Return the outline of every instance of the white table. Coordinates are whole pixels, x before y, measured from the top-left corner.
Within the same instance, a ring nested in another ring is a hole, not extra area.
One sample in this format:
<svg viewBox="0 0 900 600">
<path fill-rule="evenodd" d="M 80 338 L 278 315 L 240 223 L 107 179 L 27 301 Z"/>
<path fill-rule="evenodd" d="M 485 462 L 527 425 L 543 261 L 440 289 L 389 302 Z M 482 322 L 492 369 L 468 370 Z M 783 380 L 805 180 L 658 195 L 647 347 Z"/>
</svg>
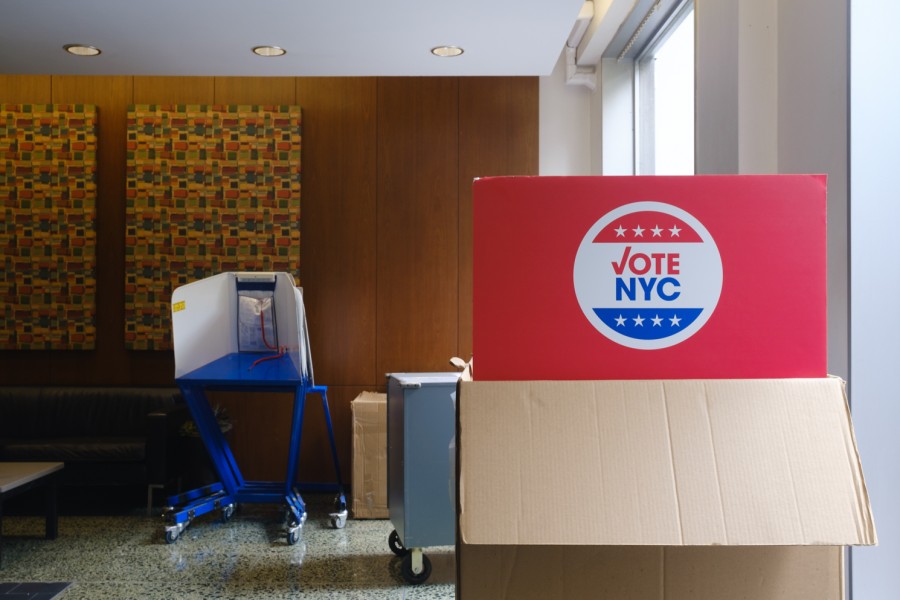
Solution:
<svg viewBox="0 0 900 600">
<path fill-rule="evenodd" d="M 57 495 L 57 478 L 65 464 L 61 462 L 0 462 L 0 566 L 2 566 L 2 528 L 3 504 L 6 499 L 20 494 L 39 486 L 46 486 L 46 514 L 45 535 L 47 539 L 56 539 L 58 531 Z"/>
</svg>

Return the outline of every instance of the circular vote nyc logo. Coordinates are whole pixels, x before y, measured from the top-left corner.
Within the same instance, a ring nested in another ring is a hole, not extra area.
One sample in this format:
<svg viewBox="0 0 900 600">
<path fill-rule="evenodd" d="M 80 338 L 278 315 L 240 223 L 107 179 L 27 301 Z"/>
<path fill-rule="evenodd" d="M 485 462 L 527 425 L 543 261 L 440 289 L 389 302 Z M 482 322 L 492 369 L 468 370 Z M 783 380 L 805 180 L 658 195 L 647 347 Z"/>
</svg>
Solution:
<svg viewBox="0 0 900 600">
<path fill-rule="evenodd" d="M 647 201 L 620 206 L 601 217 L 584 236 L 575 258 L 573 275 L 576 297 L 586 318 L 603 335 L 614 342 L 633 349 L 650 350 L 670 347 L 687 339 L 703 327 L 716 308 L 722 287 L 723 274 L 721 258 L 715 242 L 706 228 L 688 212 L 669 204 Z"/>
</svg>

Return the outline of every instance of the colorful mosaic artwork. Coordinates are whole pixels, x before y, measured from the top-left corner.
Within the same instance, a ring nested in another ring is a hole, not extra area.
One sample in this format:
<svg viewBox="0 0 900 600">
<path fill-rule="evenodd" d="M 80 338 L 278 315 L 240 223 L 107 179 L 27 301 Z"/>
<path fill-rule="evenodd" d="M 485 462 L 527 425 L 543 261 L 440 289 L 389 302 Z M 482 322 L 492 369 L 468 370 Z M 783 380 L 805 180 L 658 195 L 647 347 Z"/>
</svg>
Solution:
<svg viewBox="0 0 900 600">
<path fill-rule="evenodd" d="M 127 136 L 125 330 L 126 348 L 138 350 L 160 350 L 172 348 L 170 309 L 171 292 L 178 286 L 225 271 L 285 271 L 297 275 L 300 254 L 301 112 L 297 106 L 139 105 L 129 107 Z"/>
<path fill-rule="evenodd" d="M 90 350 L 95 346 L 96 244 L 95 220 L 97 188 L 96 152 L 96 107 L 88 105 L 0 104 L 0 265 L 0 349 L 37 350 L 65 349 Z"/>
</svg>

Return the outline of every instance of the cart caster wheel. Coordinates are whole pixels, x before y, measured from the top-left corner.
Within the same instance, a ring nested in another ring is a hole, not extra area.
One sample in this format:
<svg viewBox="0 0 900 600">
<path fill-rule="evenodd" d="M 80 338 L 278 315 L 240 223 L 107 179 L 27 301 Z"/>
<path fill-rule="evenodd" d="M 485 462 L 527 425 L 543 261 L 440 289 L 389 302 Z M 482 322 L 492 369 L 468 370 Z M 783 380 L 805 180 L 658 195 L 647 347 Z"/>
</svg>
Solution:
<svg viewBox="0 0 900 600">
<path fill-rule="evenodd" d="M 331 526 L 335 529 L 344 529 L 346 522 L 346 516 L 334 515 L 336 516 L 331 516 L 330 520 Z"/>
<path fill-rule="evenodd" d="M 417 585 L 426 581 L 429 577 L 432 571 L 431 563 L 427 556 L 422 553 L 422 571 L 417 574 L 413 572 L 412 565 L 412 554 L 409 553 L 405 555 L 401 564 L 401 575 L 406 582 L 413 585 Z"/>
<path fill-rule="evenodd" d="M 410 551 L 404 547 L 400 540 L 399 535 L 396 530 L 393 530 L 389 536 L 388 540 L 388 544 L 392 552 L 396 555 L 402 557 L 408 555 Z"/>
<path fill-rule="evenodd" d="M 181 533 L 185 530 L 189 523 L 189 522 L 176 523 L 169 525 L 165 526 L 165 537 L 167 544 L 171 544 L 175 542 L 179 537 Z"/>
<path fill-rule="evenodd" d="M 287 541 L 288 545 L 295 545 L 299 540 L 301 530 L 305 521 L 306 512 L 305 512 L 299 521 L 293 518 L 289 521 L 287 535 Z"/>
<path fill-rule="evenodd" d="M 346 509 L 329 514 L 331 526 L 336 529 L 340 529 L 344 528 L 347 519 L 348 513 Z"/>
<path fill-rule="evenodd" d="M 232 503 L 227 505 L 222 508 L 222 512 L 221 517 L 223 523 L 230 521 L 234 514 L 235 510 L 235 504 Z"/>
<path fill-rule="evenodd" d="M 292 529 L 288 532 L 287 537 L 287 541 L 288 545 L 295 545 L 299 541 L 300 535 L 300 529 L 302 529 L 298 526 Z"/>
</svg>

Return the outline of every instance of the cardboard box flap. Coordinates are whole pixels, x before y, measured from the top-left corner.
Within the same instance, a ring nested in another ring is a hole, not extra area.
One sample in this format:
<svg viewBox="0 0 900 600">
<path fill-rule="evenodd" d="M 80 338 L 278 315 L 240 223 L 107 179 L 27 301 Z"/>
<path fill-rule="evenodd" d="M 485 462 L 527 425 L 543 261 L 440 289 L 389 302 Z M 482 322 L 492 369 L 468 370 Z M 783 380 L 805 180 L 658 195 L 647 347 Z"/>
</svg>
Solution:
<svg viewBox="0 0 900 600">
<path fill-rule="evenodd" d="M 460 535 L 467 544 L 588 545 L 868 545 L 877 540 L 841 380 L 826 379 L 512 382 L 462 381 L 459 401 L 460 485 Z"/>
</svg>

